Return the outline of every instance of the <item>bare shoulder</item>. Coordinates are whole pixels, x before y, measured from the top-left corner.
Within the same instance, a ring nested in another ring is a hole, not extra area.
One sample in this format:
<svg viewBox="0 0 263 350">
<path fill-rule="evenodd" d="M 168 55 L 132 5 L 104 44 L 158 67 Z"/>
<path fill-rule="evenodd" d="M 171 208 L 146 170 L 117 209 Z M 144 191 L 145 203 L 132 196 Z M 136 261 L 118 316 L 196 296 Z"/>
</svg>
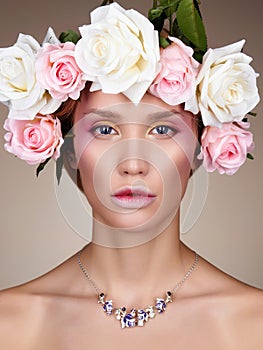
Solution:
<svg viewBox="0 0 263 350">
<path fill-rule="evenodd" d="M 203 280 L 204 290 L 208 290 L 206 294 L 216 296 L 220 299 L 224 300 L 225 302 L 233 305 L 233 308 L 237 307 L 240 312 L 245 312 L 258 317 L 263 317 L 263 290 L 242 281 L 221 270 L 221 269 L 213 265 L 206 260 L 201 258 L 201 264 L 200 274 L 199 278 Z M 228 305 L 230 308 L 231 310 L 231 305 Z"/>
<path fill-rule="evenodd" d="M 71 270 L 73 265 L 69 259 L 52 270 L 41 276 L 32 280 L 10 288 L 0 291 L 0 349 L 11 350 L 11 349 L 22 350 L 41 349 L 40 344 L 36 345 L 43 336 L 43 332 L 47 332 L 48 320 L 52 314 L 53 306 L 55 300 L 67 292 L 70 293 L 70 286 L 71 284 L 69 280 L 75 272 Z M 45 338 L 45 343 L 47 346 L 47 341 Z M 67 279 L 65 276 L 69 276 Z"/>
<path fill-rule="evenodd" d="M 0 292 L 0 348 L 8 350 L 14 349 L 21 350 L 25 349 L 29 350 L 33 349 L 34 339 L 40 330 L 44 312 L 43 303 L 38 296 L 34 296 L 20 292 L 19 287 L 15 287 Z"/>
<path fill-rule="evenodd" d="M 200 272 L 209 293 L 203 293 L 205 302 L 212 307 L 208 311 L 210 320 L 217 320 L 216 324 L 220 333 L 227 338 L 226 343 L 231 344 L 231 348 L 246 349 L 263 349 L 263 334 L 262 330 L 263 320 L 263 290 L 250 285 L 237 279 L 214 266 L 202 258 L 202 260 Z"/>
<path fill-rule="evenodd" d="M 234 305 L 237 312 L 233 313 L 235 323 L 238 328 L 251 337 L 255 339 L 261 340 L 261 345 L 263 349 L 263 334 L 262 330 L 263 320 L 263 290 L 244 284 L 241 281 L 242 285 L 237 294 L 236 300 Z"/>
<path fill-rule="evenodd" d="M 240 349 L 253 349 L 257 350 L 263 349 L 263 334 L 262 330 L 263 320 L 263 291 L 257 288 L 245 285 L 241 282 L 242 285 L 240 287 L 229 300 L 228 306 L 229 310 L 228 329 L 232 329 L 233 341 L 233 345 L 237 346 Z"/>
<path fill-rule="evenodd" d="M 40 296 L 45 296 L 69 294 L 74 293 L 73 289 L 74 283 L 73 285 L 74 276 L 79 274 L 78 266 L 76 262 L 76 253 L 70 257 L 42 275 L 31 280 L 10 288 L 5 289 L 2 291 L 3 295 L 9 295 L 12 299 L 14 296 L 19 297 L 24 297 L 29 296 L 33 297 Z"/>
</svg>

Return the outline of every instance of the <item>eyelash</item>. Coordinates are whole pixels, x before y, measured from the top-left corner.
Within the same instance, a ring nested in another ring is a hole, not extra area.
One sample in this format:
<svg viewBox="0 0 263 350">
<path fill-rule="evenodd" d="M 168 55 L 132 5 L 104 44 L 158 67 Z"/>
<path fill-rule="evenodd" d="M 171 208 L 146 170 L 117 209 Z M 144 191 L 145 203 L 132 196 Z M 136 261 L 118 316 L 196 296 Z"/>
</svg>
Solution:
<svg viewBox="0 0 263 350">
<path fill-rule="evenodd" d="M 116 134 L 117 133 L 114 129 L 112 126 L 106 124 L 104 125 L 100 125 L 95 127 L 91 129 L 91 133 L 92 132 L 96 135 L 94 136 L 98 135 L 102 135 L 104 136 L 111 135 L 111 133 L 105 133 L 103 132 L 101 133 L 97 130 L 100 130 L 104 128 L 104 131 L 107 127 L 107 129 L 111 129 L 111 131 L 115 131 L 113 134 Z"/>
<path fill-rule="evenodd" d="M 167 132 L 166 133 L 160 132 L 162 133 L 154 133 L 152 132 L 152 134 L 162 136 L 160 137 L 167 136 L 172 137 L 177 132 L 176 129 L 173 128 L 167 125 L 161 125 L 163 124 L 159 125 L 158 125 L 151 129 L 151 131 L 156 130 L 154 129 L 163 128 L 161 129 L 165 128 Z"/>
<path fill-rule="evenodd" d="M 150 132 L 151 134 L 156 135 L 163 137 L 167 136 L 172 137 L 177 131 L 177 130 L 167 125 L 160 124 L 151 129 Z M 117 132 L 112 126 L 105 124 L 94 127 L 94 128 L 91 129 L 91 132 L 96 136 L 101 136 L 116 135 L 117 133 Z M 161 132 L 162 133 L 154 132 L 153 131 L 153 130 L 158 129 L 160 130 L 160 128 L 165 128 L 166 132 L 167 133 Z M 105 133 L 106 129 L 110 130 L 110 132 Z M 114 133 L 111 132 L 114 131 Z M 103 133 L 102 131 L 103 129 Z"/>
</svg>

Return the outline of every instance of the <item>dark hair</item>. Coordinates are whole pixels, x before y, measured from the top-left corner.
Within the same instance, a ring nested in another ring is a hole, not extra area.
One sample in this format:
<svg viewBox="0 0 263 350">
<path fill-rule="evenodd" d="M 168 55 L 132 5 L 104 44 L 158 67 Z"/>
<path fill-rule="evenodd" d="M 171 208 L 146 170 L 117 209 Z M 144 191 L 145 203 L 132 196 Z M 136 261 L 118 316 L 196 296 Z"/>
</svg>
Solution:
<svg viewBox="0 0 263 350">
<path fill-rule="evenodd" d="M 66 102 L 62 103 L 62 104 L 58 110 L 53 114 L 53 116 L 58 118 L 59 119 L 61 123 L 61 127 L 63 138 L 69 133 L 73 126 L 73 121 L 74 113 L 78 104 L 79 100 L 73 100 L 69 98 Z"/>
<path fill-rule="evenodd" d="M 64 139 L 64 142 L 61 148 L 61 153 L 63 160 L 63 165 L 67 171 L 67 172 L 73 181 L 83 193 L 83 188 L 81 180 L 80 173 L 78 169 L 73 169 L 71 166 L 69 161 L 70 157 L 74 156 L 74 150 L 73 139 L 74 135 L 72 135 L 72 130 L 74 122 L 74 115 L 77 105 L 80 101 L 80 99 L 76 100 L 69 99 L 65 101 L 55 113 L 53 113 L 53 116 L 58 118 L 61 123 L 61 127 L 62 135 Z"/>
</svg>

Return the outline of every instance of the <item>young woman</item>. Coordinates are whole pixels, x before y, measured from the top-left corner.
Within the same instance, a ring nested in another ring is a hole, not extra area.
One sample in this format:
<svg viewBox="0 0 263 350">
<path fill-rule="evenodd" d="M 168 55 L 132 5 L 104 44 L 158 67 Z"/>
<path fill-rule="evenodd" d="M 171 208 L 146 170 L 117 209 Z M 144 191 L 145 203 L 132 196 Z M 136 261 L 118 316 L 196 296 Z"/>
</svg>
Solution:
<svg viewBox="0 0 263 350">
<path fill-rule="evenodd" d="M 52 157 L 57 160 L 62 158 L 67 171 L 88 199 L 93 211 L 93 224 L 92 241 L 78 253 L 48 273 L 27 283 L 1 291 L 0 344 L 3 349 L 48 349 L 125 348 L 132 349 L 138 346 L 155 349 L 165 346 L 177 349 L 261 349 L 263 344 L 261 329 L 263 318 L 263 294 L 261 290 L 247 285 L 219 270 L 186 246 L 180 239 L 180 206 L 189 178 L 202 161 L 209 172 L 216 169 L 223 173 L 234 173 L 245 160 L 242 156 L 252 150 L 252 136 L 244 117 L 259 100 L 254 83 L 256 75 L 241 52 L 242 42 L 212 53 L 217 57 L 212 63 L 211 55 L 204 56 L 201 67 L 193 57 L 193 50 L 174 37 L 169 38 L 169 46 L 160 50 L 156 45 L 157 34 L 148 21 L 135 11 L 127 12 L 115 4 L 97 9 L 93 14 L 91 26 L 84 27 L 81 32 L 82 37 L 75 46 L 56 42 L 51 32 L 51 41 L 39 49 L 35 63 L 37 83 L 45 89 L 37 103 L 23 108 L 10 99 L 10 113 L 6 123 L 6 149 L 32 164 L 40 160 L 43 164 Z M 222 90 L 235 94 L 243 87 L 243 68 L 250 80 L 250 94 L 237 106 L 242 115 L 236 115 L 230 95 L 225 96 L 224 106 L 210 92 L 221 68 L 216 87 L 227 70 L 224 82 L 231 77 L 231 90 L 223 85 Z M 25 44 L 30 45 L 30 39 L 22 37 L 15 49 L 23 49 Z M 69 70 L 75 76 L 74 85 L 67 82 Z M 208 86 L 205 104 L 203 87 Z M 23 118 L 24 113 L 33 116 L 30 120 Z M 233 143 L 240 152 L 233 152 Z M 222 113 L 214 113 L 220 106 Z M 166 84 L 176 74 L 176 79 Z M 121 39 L 123 35 L 127 40 L 128 44 Z M 181 86 L 178 75 L 183 77 Z M 106 48 L 111 53 L 104 55 Z M 31 103 L 34 94 L 29 94 Z M 230 136 L 232 142 L 225 143 Z M 65 102 L 56 106 L 57 101 Z M 44 112 L 53 108 L 53 112 Z"/>
</svg>

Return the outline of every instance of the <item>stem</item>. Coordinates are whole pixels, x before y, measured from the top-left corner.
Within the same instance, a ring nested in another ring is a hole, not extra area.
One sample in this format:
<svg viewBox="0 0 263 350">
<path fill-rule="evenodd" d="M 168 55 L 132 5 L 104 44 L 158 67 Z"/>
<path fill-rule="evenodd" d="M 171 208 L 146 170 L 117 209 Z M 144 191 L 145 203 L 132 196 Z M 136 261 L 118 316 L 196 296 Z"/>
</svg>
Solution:
<svg viewBox="0 0 263 350">
<path fill-rule="evenodd" d="M 157 8 L 157 0 L 154 0 L 153 3 L 153 8 Z"/>
</svg>

